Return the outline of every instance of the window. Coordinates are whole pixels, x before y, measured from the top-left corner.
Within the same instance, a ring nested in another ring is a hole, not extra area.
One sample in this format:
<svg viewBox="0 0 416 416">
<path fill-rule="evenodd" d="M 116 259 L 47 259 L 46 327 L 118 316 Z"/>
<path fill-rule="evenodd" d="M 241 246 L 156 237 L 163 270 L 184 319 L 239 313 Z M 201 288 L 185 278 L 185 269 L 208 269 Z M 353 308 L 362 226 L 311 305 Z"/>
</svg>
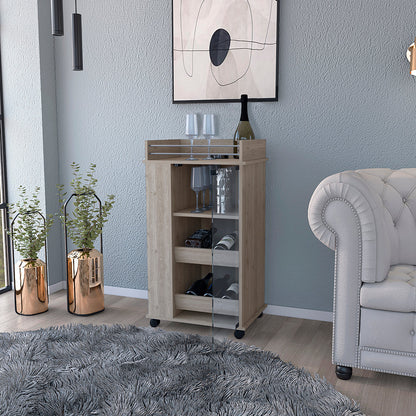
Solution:
<svg viewBox="0 0 416 416">
<path fill-rule="evenodd" d="M 6 231 L 8 227 L 7 198 L 5 149 L 4 128 L 3 94 L 1 66 L 1 56 L 0 58 L 0 217 L 1 215 L 0 222 L 0 294 L 11 289 L 10 254 L 9 240 Z"/>
</svg>

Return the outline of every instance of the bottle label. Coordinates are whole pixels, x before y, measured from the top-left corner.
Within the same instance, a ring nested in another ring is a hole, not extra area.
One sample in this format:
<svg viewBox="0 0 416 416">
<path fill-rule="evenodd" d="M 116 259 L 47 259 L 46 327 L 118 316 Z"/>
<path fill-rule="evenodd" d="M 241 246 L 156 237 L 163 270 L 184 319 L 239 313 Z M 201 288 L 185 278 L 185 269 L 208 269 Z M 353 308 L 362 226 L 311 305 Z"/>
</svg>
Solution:
<svg viewBox="0 0 416 416">
<path fill-rule="evenodd" d="M 239 287 L 238 283 L 232 283 L 227 290 L 222 298 L 225 299 L 233 299 L 237 300 L 239 296 Z"/>
<path fill-rule="evenodd" d="M 235 238 L 231 235 L 226 235 L 219 241 L 215 248 L 216 249 L 221 249 L 230 250 L 233 246 L 235 243 Z"/>
<path fill-rule="evenodd" d="M 221 243 L 225 244 L 229 249 L 234 245 L 235 240 L 230 236 L 225 236 L 221 241 Z"/>
<path fill-rule="evenodd" d="M 239 287 L 238 283 L 232 283 L 227 290 L 227 291 L 231 291 L 235 293 L 238 297 L 239 291 Z"/>
</svg>

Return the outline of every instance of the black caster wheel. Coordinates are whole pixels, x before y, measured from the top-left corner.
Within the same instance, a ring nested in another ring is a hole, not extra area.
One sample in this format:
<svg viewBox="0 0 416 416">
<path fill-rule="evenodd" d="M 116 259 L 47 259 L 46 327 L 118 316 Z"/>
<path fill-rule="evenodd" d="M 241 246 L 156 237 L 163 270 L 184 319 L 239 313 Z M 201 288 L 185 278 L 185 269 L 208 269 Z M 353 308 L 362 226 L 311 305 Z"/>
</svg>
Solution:
<svg viewBox="0 0 416 416">
<path fill-rule="evenodd" d="M 234 334 L 235 338 L 240 339 L 244 337 L 245 333 L 245 331 L 239 330 L 236 329 L 234 332 Z"/>
<path fill-rule="evenodd" d="M 335 372 L 337 377 L 342 380 L 348 380 L 351 378 L 352 374 L 352 368 L 350 367 L 342 366 L 338 365 L 336 366 L 336 370 Z"/>
<path fill-rule="evenodd" d="M 160 320 L 156 319 L 151 319 L 150 322 L 150 326 L 152 327 L 156 327 L 160 324 Z"/>
<path fill-rule="evenodd" d="M 258 317 L 258 319 L 263 317 L 263 313 L 262 311 Z"/>
</svg>

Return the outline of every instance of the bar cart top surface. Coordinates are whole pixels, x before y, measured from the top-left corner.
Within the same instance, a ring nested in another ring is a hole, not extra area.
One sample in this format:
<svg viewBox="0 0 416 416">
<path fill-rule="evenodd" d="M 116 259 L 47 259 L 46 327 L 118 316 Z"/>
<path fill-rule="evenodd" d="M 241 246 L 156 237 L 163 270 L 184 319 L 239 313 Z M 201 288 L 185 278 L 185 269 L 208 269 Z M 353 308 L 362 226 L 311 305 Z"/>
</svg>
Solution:
<svg viewBox="0 0 416 416">
<path fill-rule="evenodd" d="M 204 139 L 195 139 L 192 146 L 193 154 L 197 159 L 195 160 L 187 160 L 191 154 L 191 141 L 188 139 L 164 139 L 162 140 L 146 140 L 146 157 L 145 162 L 162 162 L 174 164 L 189 164 L 210 165 L 214 164 L 229 165 L 242 165 L 267 161 L 266 154 L 266 140 L 262 139 L 250 140 L 242 140 L 239 145 L 234 146 L 232 139 L 212 139 L 208 150 L 208 140 Z M 205 159 L 209 153 L 215 159 Z M 238 147 L 238 153 L 234 154 L 234 147 Z"/>
</svg>

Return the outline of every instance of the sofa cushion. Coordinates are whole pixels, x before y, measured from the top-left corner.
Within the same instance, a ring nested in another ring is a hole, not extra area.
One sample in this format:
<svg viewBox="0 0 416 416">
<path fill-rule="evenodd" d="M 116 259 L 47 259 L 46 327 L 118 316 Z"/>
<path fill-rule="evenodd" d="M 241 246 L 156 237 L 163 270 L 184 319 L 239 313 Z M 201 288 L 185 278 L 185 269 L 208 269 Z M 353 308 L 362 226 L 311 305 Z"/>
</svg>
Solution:
<svg viewBox="0 0 416 416">
<path fill-rule="evenodd" d="M 370 348 L 392 350 L 400 352 L 412 353 L 416 353 L 415 319 L 416 313 L 406 313 L 375 310 L 373 309 L 361 308 L 360 331 L 360 348 Z"/>
<path fill-rule="evenodd" d="M 396 265 L 391 267 L 387 277 L 384 281 L 377 283 L 364 283 L 361 288 L 360 301 L 361 306 L 367 308 L 397 312 L 416 312 L 416 266 L 410 265 Z"/>
</svg>

